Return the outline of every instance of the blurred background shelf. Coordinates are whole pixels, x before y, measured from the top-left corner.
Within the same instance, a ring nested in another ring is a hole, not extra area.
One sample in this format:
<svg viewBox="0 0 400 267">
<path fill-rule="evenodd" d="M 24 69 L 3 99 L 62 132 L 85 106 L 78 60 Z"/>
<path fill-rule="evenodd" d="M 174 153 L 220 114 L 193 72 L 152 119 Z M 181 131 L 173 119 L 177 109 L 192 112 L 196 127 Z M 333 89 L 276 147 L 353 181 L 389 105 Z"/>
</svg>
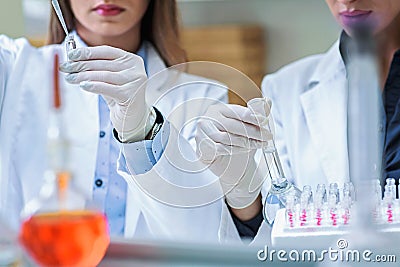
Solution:
<svg viewBox="0 0 400 267">
<path fill-rule="evenodd" d="M 236 69 L 251 79 L 257 86 L 253 86 L 249 85 L 249 81 L 238 72 L 231 72 L 221 68 L 209 70 L 205 69 L 200 73 L 195 73 L 209 78 L 213 78 L 227 84 L 230 89 L 229 96 L 230 103 L 239 104 L 243 104 L 250 99 L 261 95 L 259 88 L 261 84 L 261 80 L 265 73 L 265 51 L 266 45 L 264 39 L 264 31 L 262 27 L 258 25 L 213 25 L 197 27 L 186 27 L 182 32 L 182 43 L 187 53 L 189 61 L 207 61 L 221 63 Z"/>
</svg>

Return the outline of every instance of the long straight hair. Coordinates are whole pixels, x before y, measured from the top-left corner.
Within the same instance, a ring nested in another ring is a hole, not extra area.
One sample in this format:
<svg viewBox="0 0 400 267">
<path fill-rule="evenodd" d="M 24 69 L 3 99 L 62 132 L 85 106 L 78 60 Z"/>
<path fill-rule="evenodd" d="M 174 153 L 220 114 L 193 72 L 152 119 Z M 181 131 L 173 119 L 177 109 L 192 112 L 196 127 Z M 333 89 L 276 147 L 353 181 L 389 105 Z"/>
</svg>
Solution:
<svg viewBox="0 0 400 267">
<path fill-rule="evenodd" d="M 187 61 L 186 53 L 181 46 L 180 41 L 180 27 L 176 0 L 149 0 L 150 2 L 146 12 L 141 23 L 141 39 L 151 42 L 157 50 L 167 66 L 170 66 L 182 63 Z M 63 42 L 65 38 L 65 35 L 61 25 L 53 9 L 52 8 L 50 17 L 49 30 L 47 44 L 59 44 Z M 60 1 L 60 5 L 69 31 L 75 29 L 75 17 L 72 11 L 69 0 Z"/>
</svg>

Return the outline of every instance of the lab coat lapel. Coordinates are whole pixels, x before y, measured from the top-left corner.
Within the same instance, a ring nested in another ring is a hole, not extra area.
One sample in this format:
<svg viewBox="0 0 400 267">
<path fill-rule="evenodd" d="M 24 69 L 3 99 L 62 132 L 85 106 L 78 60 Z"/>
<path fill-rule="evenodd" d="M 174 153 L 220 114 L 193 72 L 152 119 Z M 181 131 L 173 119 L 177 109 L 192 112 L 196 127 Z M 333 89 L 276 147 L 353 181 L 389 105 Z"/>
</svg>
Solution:
<svg viewBox="0 0 400 267">
<path fill-rule="evenodd" d="M 25 71 L 28 64 L 16 64 L 8 79 L 6 88 L 4 92 L 4 97 L 8 100 L 1 103 L 0 139 L 1 161 L 2 168 L 0 170 L 0 217 L 9 218 L 11 222 L 18 222 L 20 209 L 22 209 L 24 200 L 29 199 L 36 195 L 40 188 L 40 183 L 32 183 L 36 178 L 33 173 L 28 177 L 13 177 L 13 171 L 10 169 L 15 169 L 15 161 L 19 160 L 19 155 L 15 148 L 17 143 L 18 145 L 24 142 L 18 139 L 18 134 L 23 126 L 22 115 L 24 111 L 26 98 L 24 88 L 20 84 L 25 80 L 21 78 L 21 73 L 29 73 L 35 75 L 37 68 L 30 71 Z M 25 44 L 20 51 L 20 57 L 16 59 L 29 61 L 32 57 L 29 57 L 29 49 Z M 31 194 L 25 190 L 25 183 L 22 181 L 27 181 L 29 187 L 33 193 Z M 0 67 L 11 68 L 11 66 L 6 66 L 4 62 Z"/>
<path fill-rule="evenodd" d="M 166 65 L 161 57 L 152 44 L 148 42 L 144 42 L 145 47 L 147 56 L 147 66 L 148 76 L 150 77 L 162 71 L 166 68 Z M 159 86 L 161 86 L 163 81 L 159 81 Z"/>
<path fill-rule="evenodd" d="M 164 84 L 168 77 L 167 72 L 163 71 L 166 69 L 166 65 L 161 57 L 152 44 L 148 42 L 144 42 L 145 47 L 147 56 L 147 72 L 149 80 L 149 83 L 148 88 L 152 88 L 150 93 L 154 93 L 163 87 Z"/>
<path fill-rule="evenodd" d="M 76 179 L 74 182 L 88 197 L 92 197 L 93 181 L 95 171 L 97 156 L 99 125 L 98 100 L 98 95 L 84 91 L 77 86 L 69 84 L 63 79 L 61 81 L 61 86 L 64 92 L 69 91 L 65 96 L 65 104 L 63 116 L 64 123 L 69 126 L 66 132 L 70 142 L 70 151 L 69 151 L 72 163 L 71 167 Z"/>
<path fill-rule="evenodd" d="M 337 43 L 327 54 L 317 68 L 309 83 L 309 90 L 305 91 L 300 97 L 302 107 L 311 138 L 317 152 L 316 156 L 321 162 L 322 168 L 329 182 L 336 182 L 341 184 L 349 179 L 348 155 L 347 144 L 347 82 L 344 64 L 340 55 Z"/>
</svg>

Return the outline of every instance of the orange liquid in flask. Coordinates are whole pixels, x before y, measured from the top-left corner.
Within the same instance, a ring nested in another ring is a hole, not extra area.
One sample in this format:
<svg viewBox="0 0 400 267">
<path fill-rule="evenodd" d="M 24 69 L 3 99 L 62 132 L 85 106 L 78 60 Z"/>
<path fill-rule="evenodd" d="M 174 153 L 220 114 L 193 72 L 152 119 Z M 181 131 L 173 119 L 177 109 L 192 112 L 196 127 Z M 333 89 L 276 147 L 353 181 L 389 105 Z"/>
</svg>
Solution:
<svg viewBox="0 0 400 267">
<path fill-rule="evenodd" d="M 99 264 L 105 253 L 110 241 L 109 239 L 107 221 L 103 214 L 87 211 L 61 211 L 52 213 L 34 215 L 23 223 L 20 234 L 20 240 L 32 258 L 43 266 L 71 266 L 93 267 Z"/>
</svg>

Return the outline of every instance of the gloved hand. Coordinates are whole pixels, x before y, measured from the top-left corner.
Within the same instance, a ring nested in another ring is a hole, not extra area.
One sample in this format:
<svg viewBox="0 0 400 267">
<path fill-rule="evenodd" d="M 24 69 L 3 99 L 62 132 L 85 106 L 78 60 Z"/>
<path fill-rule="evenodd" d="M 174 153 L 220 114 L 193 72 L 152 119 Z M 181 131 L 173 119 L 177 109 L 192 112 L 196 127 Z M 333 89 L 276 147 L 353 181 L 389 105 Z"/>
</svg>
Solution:
<svg viewBox="0 0 400 267">
<path fill-rule="evenodd" d="M 258 167 L 254 159 L 254 155 L 257 149 L 267 146 L 268 141 L 272 139 L 272 134 L 268 131 L 267 124 L 270 105 L 266 107 L 264 114 L 253 112 L 255 111 L 248 108 L 236 105 L 217 104 L 209 108 L 205 115 L 199 120 L 196 134 L 197 152 L 201 161 L 209 165 L 210 170 L 220 178 L 220 183 L 226 197 L 227 204 L 233 208 L 241 209 L 251 205 L 259 195 L 266 173 L 262 173 Z"/>
<path fill-rule="evenodd" d="M 146 103 L 145 98 L 145 91 L 147 78 L 142 58 L 136 55 L 117 48 L 106 46 L 98 46 L 96 47 L 87 47 L 71 50 L 68 54 L 69 62 L 61 63 L 60 70 L 67 73 L 66 80 L 72 84 L 79 84 L 81 88 L 87 91 L 102 95 L 110 108 L 110 119 L 122 142 L 131 142 L 144 140 L 154 124 L 156 116 L 154 109 L 149 107 Z"/>
</svg>

